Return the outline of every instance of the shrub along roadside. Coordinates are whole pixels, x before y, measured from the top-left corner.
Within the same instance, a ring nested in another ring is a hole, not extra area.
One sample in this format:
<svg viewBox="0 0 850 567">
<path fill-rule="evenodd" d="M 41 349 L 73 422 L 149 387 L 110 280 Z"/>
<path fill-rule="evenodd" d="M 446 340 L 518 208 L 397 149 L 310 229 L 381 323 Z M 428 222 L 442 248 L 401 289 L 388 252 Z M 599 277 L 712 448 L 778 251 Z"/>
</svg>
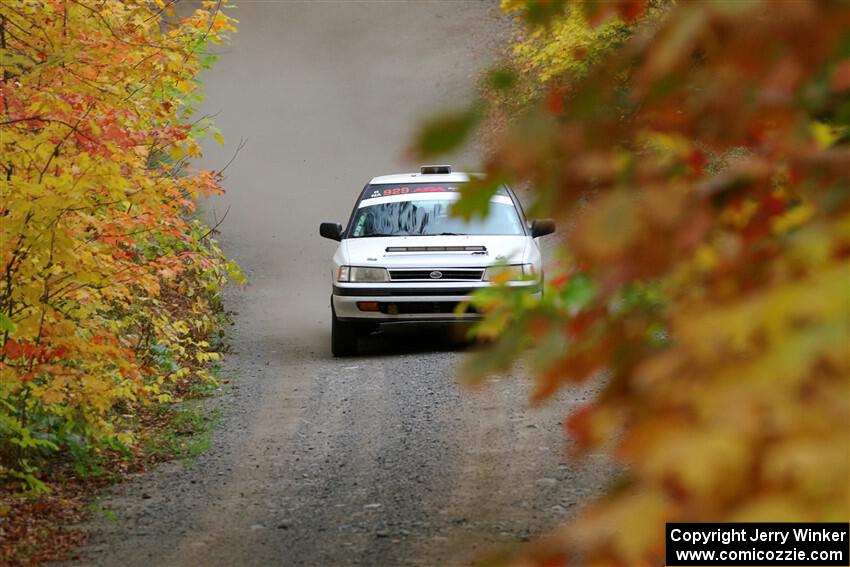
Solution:
<svg viewBox="0 0 850 567">
<path fill-rule="evenodd" d="M 220 192 L 221 172 L 193 169 L 189 161 L 200 155 L 199 137 L 207 133 L 222 141 L 208 117 L 194 117 L 194 107 L 200 100 L 198 74 L 216 59 L 205 50 L 225 40 L 237 21 L 224 14 L 222 2 L 205 2 L 187 18 L 179 18 L 163 0 L 45 0 L 38 2 L 13 0 L 0 4 L 0 484 L 7 496 L 13 491 L 61 493 L 83 476 L 102 476 L 149 460 L 140 447 L 168 425 L 169 405 L 200 389 L 215 388 L 211 367 L 220 359 L 223 317 L 219 293 L 227 281 L 245 281 L 237 266 L 225 258 L 211 237 L 213 230 L 195 216 L 196 199 Z M 0 507 L 0 528 L 5 531 L 24 501 Z M 57 495 L 29 502 L 37 508 Z"/>
<path fill-rule="evenodd" d="M 180 402 L 217 388 L 214 372 L 223 350 L 224 322 L 220 294 L 226 281 L 244 282 L 238 267 L 224 257 L 212 238 L 214 231 L 195 216 L 196 199 L 220 192 L 221 172 L 194 170 L 188 161 L 200 155 L 199 137 L 207 133 L 222 141 L 208 117 L 194 117 L 194 107 L 201 99 L 197 75 L 216 59 L 205 50 L 225 40 L 237 21 L 224 14 L 222 2 L 205 2 L 187 18 L 179 18 L 164 0 L 46 0 L 39 2 L 13 0 L 0 4 L 0 543 L 0 562 L 31 562 L 60 558 L 81 536 L 58 525 L 86 513 L 85 502 L 94 489 L 159 460 L 189 455 L 201 450 L 212 421 Z"/>
<path fill-rule="evenodd" d="M 221 42 L 235 21 L 222 13 L 220 3 L 207 2 L 188 18 L 178 20 L 163 2 L 134 1 L 76 2 L 9 2 L 0 7 L 0 41 L 2 52 L 0 166 L 2 277 L 0 281 L 0 431 L 0 478 L 19 480 L 30 489 L 44 489 L 38 472 L 58 453 L 84 458 L 104 448 L 125 449 L 134 445 L 133 422 L 140 407 L 171 402 L 174 388 L 191 380 L 209 380 L 205 365 L 220 358 L 210 343 L 218 328 L 219 293 L 228 275 L 242 279 L 237 267 L 223 257 L 203 222 L 192 218 L 196 197 L 218 193 L 220 174 L 192 169 L 187 160 L 200 155 L 198 136 L 208 131 L 220 137 L 206 118 L 192 119 L 193 107 L 200 99 L 196 75 L 214 60 L 205 51 L 208 44 Z"/>
</svg>

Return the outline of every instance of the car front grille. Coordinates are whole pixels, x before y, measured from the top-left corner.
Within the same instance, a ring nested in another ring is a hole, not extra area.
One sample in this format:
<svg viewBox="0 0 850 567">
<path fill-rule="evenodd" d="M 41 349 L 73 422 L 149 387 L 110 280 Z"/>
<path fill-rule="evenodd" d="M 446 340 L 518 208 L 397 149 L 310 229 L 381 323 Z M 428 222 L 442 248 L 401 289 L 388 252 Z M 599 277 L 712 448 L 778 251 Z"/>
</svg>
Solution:
<svg viewBox="0 0 850 567">
<path fill-rule="evenodd" d="M 484 271 L 482 268 L 442 269 L 433 268 L 435 269 L 423 269 L 389 270 L 390 277 L 392 281 L 481 281 Z"/>
<path fill-rule="evenodd" d="M 378 305 L 381 313 L 393 315 L 398 314 L 454 314 L 459 302 L 446 302 L 400 302 L 396 303 L 382 302 Z M 471 306 L 466 306 L 465 313 L 476 313 L 476 310 Z"/>
</svg>

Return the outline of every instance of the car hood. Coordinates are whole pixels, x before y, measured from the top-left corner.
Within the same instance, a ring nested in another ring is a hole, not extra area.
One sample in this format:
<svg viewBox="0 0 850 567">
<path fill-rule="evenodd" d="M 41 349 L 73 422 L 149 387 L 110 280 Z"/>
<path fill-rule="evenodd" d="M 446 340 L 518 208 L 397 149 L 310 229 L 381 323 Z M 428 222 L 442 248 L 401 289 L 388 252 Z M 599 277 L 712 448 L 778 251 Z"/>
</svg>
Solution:
<svg viewBox="0 0 850 567">
<path fill-rule="evenodd" d="M 342 240 L 346 258 L 345 263 L 352 265 L 391 267 L 444 267 L 465 266 L 470 267 L 487 266 L 501 262 L 512 263 L 524 263 L 529 239 L 526 235 L 513 236 L 415 236 L 356 238 Z"/>
</svg>

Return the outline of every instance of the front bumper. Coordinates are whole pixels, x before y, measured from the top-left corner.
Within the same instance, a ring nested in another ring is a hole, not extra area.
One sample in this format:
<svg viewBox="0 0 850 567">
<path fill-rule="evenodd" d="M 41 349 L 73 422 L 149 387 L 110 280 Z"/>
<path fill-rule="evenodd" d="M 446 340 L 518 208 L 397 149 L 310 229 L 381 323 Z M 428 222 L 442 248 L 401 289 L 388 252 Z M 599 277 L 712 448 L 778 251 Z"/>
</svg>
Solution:
<svg viewBox="0 0 850 567">
<path fill-rule="evenodd" d="M 475 285 L 456 285 L 436 287 L 424 285 L 416 286 L 389 284 L 379 286 L 359 284 L 335 285 L 333 289 L 332 301 L 334 312 L 339 320 L 367 322 L 379 324 L 398 323 L 441 323 L 448 324 L 473 322 L 481 318 L 480 314 L 470 310 L 460 314 L 455 314 L 455 307 L 460 303 L 469 299 L 470 294 L 476 290 L 491 286 L 487 283 L 477 281 Z M 511 286 L 540 297 L 540 286 L 534 282 L 518 282 Z M 377 303 L 377 310 L 364 310 L 359 304 L 370 304 L 373 309 Z"/>
</svg>

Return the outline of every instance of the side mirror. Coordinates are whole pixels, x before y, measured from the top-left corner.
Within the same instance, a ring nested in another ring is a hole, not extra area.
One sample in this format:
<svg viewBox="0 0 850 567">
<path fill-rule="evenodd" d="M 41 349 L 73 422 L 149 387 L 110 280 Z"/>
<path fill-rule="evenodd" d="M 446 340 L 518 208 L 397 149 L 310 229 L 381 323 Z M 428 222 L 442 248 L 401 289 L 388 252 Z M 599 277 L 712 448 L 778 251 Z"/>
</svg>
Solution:
<svg viewBox="0 0 850 567">
<path fill-rule="evenodd" d="M 541 237 L 556 232 L 556 226 L 554 220 L 550 219 L 539 219 L 533 221 L 531 227 L 531 233 L 533 238 Z"/>
<path fill-rule="evenodd" d="M 319 234 L 323 237 L 337 241 L 341 241 L 342 235 L 343 230 L 341 224 L 328 222 L 324 222 L 320 224 L 319 230 Z"/>
</svg>

